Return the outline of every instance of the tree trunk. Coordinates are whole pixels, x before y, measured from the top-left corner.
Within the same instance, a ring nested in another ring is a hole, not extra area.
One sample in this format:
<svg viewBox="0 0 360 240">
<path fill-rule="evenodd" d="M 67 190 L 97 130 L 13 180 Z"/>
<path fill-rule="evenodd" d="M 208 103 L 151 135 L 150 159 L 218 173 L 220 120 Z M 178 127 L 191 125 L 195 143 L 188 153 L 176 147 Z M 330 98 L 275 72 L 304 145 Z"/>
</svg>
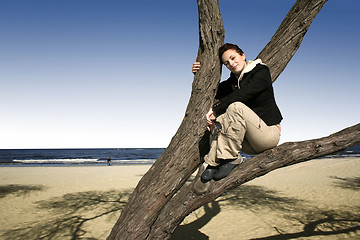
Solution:
<svg viewBox="0 0 360 240">
<path fill-rule="evenodd" d="M 197 60 L 202 63 L 202 68 L 195 76 L 193 83 L 191 97 L 182 123 L 168 147 L 139 182 L 136 188 L 132 194 L 127 205 L 123 210 L 120 217 L 110 233 L 108 239 L 146 239 L 150 232 L 153 224 L 157 218 L 158 214 L 173 196 L 185 183 L 191 175 L 197 168 L 200 163 L 200 155 L 206 151 L 206 143 L 204 149 L 198 147 L 204 134 L 205 128 L 204 116 L 210 107 L 213 101 L 218 81 L 221 77 L 221 66 L 217 56 L 217 52 L 224 40 L 224 31 L 219 6 L 217 0 L 198 0 L 199 12 L 199 47 Z"/>
<path fill-rule="evenodd" d="M 183 186 L 200 164 L 202 158 L 208 150 L 208 134 L 205 130 L 204 116 L 212 104 L 221 72 L 221 68 L 217 54 L 218 48 L 223 44 L 224 32 L 219 6 L 217 0 L 198 0 L 199 14 L 199 48 L 197 60 L 202 63 L 202 68 L 195 76 L 190 100 L 183 121 L 168 147 L 140 181 L 131 196 L 127 205 L 123 210 L 120 217 L 110 233 L 108 239 L 168 239 L 185 216 L 205 203 L 213 200 L 225 191 L 264 174 L 277 168 L 325 155 L 359 143 L 360 135 L 358 125 L 326 138 L 297 143 L 286 143 L 278 147 L 263 153 L 238 167 L 226 178 L 218 182 L 209 182 L 196 187 L 197 180 L 192 184 Z M 327 0 L 298 0 L 290 11 L 269 43 L 259 55 L 272 70 L 272 76 L 276 79 L 286 66 L 300 45 L 302 39 L 312 21 Z M 198 188 L 196 193 L 194 187 Z"/>
</svg>

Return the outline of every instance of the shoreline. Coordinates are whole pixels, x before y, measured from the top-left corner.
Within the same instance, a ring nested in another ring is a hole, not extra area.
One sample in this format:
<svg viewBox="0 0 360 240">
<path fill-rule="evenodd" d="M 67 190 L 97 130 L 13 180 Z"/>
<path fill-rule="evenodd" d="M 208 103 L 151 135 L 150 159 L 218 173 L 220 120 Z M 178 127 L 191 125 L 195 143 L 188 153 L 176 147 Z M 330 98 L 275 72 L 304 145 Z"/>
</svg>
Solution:
<svg viewBox="0 0 360 240">
<path fill-rule="evenodd" d="M 42 167 L 46 168 L 51 167 L 94 167 L 109 167 L 124 166 L 129 166 L 148 165 L 153 165 L 153 163 L 112 163 L 112 165 L 110 166 L 107 165 L 107 163 L 102 163 L 100 164 L 47 164 L 49 165 L 45 164 L 29 164 L 25 165 L 23 164 L 19 165 L 13 164 L 0 164 L 0 169 L 3 168 L 11 168 L 15 167 L 16 168 L 20 168 L 24 167 L 25 168 Z"/>
<path fill-rule="evenodd" d="M 275 170 L 228 192 L 211 203 L 205 205 L 188 216 L 173 235 L 172 239 L 206 239 L 225 240 L 236 239 L 239 235 L 243 239 L 275 239 L 281 235 L 303 239 L 358 239 L 360 235 L 360 190 L 360 157 L 355 158 L 332 158 L 312 160 Z M 128 164 L 126 165 L 101 166 L 41 167 L 0 167 L 0 210 L 2 214 L 0 221 L 0 239 L 37 239 L 50 233 L 55 234 L 54 239 L 69 239 L 74 235 L 96 239 L 105 239 L 118 217 L 128 198 L 140 179 L 152 165 L 148 164 Z M 80 232 L 70 232 L 80 223 Z M 316 226 L 313 232 L 308 232 L 309 226 Z M 329 228 L 340 229 L 345 233 L 339 233 Z M 326 235 L 321 235 L 319 230 L 325 231 Z M 201 219 L 205 224 L 199 224 Z"/>
<path fill-rule="evenodd" d="M 89 164 L 58 164 L 54 163 L 44 164 L 4 164 L 0 163 L 0 169 L 3 168 L 53 168 L 51 167 L 57 168 L 62 167 L 66 168 L 71 167 L 111 167 L 132 166 L 140 166 L 144 165 L 151 166 L 155 163 L 156 159 L 152 163 L 148 162 L 130 163 L 112 163 L 112 165 L 107 165 L 107 163 Z M 310 160 L 308 161 L 313 161 L 325 159 L 338 159 L 340 160 L 345 159 L 360 158 L 360 156 L 345 156 L 335 157 L 331 156 L 333 157 L 322 157 L 315 159 Z M 251 158 L 246 160 L 247 161 L 251 160 Z"/>
</svg>

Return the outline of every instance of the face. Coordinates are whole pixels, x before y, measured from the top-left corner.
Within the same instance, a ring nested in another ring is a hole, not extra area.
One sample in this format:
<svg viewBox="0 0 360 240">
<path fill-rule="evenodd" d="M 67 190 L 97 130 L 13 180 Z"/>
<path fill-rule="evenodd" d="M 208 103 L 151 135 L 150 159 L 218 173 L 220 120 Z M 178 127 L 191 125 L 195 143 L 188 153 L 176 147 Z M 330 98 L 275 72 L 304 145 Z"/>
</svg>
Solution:
<svg viewBox="0 0 360 240">
<path fill-rule="evenodd" d="M 240 55 L 237 51 L 233 49 L 228 49 L 230 50 L 225 51 L 222 56 L 222 61 L 227 68 L 233 73 L 236 75 L 240 75 L 241 71 L 245 68 L 246 65 L 245 54 Z"/>
</svg>

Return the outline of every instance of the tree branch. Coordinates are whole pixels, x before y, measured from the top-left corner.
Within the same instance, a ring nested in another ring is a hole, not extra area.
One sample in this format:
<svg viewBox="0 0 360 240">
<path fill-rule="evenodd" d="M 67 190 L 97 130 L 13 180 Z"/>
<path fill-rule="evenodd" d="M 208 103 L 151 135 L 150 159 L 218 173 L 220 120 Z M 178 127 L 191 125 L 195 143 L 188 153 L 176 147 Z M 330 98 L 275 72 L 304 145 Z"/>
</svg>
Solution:
<svg viewBox="0 0 360 240">
<path fill-rule="evenodd" d="M 268 65 L 271 71 L 272 79 L 274 82 L 286 67 L 300 46 L 305 35 L 314 19 L 327 1 L 328 0 L 297 0 L 297 1 L 290 10 L 269 42 L 259 54 L 257 58 L 259 58 Z"/>
<path fill-rule="evenodd" d="M 326 137 L 300 142 L 291 142 L 285 143 L 275 148 L 266 151 L 258 155 L 250 160 L 243 163 L 232 171 L 230 175 L 219 181 L 211 181 L 204 184 L 199 181 L 200 173 L 192 184 L 183 187 L 177 195 L 168 203 L 159 216 L 152 229 L 153 235 L 162 239 L 168 239 L 176 228 L 188 214 L 205 204 L 214 200 L 226 191 L 236 187 L 253 179 L 264 175 L 276 169 L 317 158 L 348 148 L 355 145 L 360 144 L 360 124 L 358 124 Z M 203 192 L 198 191 L 199 185 L 203 186 Z M 148 239 L 156 239 L 151 237 Z"/>
</svg>

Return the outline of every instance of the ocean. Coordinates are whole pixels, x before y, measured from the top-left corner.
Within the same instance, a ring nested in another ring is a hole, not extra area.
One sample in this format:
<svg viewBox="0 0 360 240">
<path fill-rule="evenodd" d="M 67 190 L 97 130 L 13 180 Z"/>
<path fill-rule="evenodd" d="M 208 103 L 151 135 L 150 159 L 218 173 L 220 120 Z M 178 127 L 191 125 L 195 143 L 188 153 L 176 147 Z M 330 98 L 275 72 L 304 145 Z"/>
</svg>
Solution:
<svg viewBox="0 0 360 240">
<path fill-rule="evenodd" d="M 47 166 L 65 166 L 88 165 L 99 166 L 108 164 L 107 160 L 110 156 L 112 165 L 131 164 L 153 164 L 156 160 L 163 152 L 166 148 L 86 148 L 82 149 L 0 149 L 0 167 Z M 360 145 L 357 145 L 350 148 L 331 155 L 326 156 L 325 158 L 360 157 Z M 253 156 L 245 155 L 244 153 L 245 160 L 249 159 Z"/>
<path fill-rule="evenodd" d="M 9 166 L 63 166 L 86 165 L 108 165 L 107 160 L 110 156 L 112 165 L 123 164 L 153 164 L 155 161 L 162 153 L 166 149 L 162 148 L 85 148 L 81 149 L 0 149 L 0 167 Z"/>
</svg>

